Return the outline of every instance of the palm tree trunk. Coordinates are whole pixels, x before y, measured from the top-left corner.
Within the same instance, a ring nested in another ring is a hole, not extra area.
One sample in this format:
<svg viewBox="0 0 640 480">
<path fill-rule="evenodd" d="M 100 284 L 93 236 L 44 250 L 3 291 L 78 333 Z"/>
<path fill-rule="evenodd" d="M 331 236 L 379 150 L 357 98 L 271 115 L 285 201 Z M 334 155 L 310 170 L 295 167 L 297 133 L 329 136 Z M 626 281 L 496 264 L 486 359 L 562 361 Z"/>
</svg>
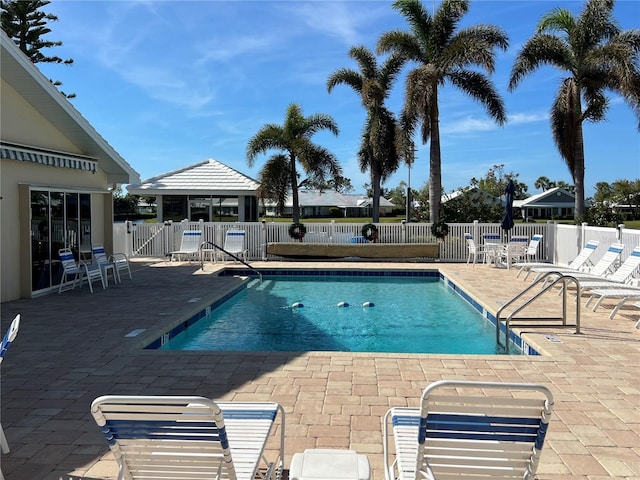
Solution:
<svg viewBox="0 0 640 480">
<path fill-rule="evenodd" d="M 429 200 L 430 220 L 433 224 L 438 221 L 440 216 L 442 189 L 441 176 L 441 157 L 439 131 L 439 116 L 438 103 L 437 86 L 433 86 L 434 90 L 431 107 L 430 122 L 431 122 L 430 151 L 430 165 L 429 188 Z"/>
<path fill-rule="evenodd" d="M 574 165 L 574 170 L 573 174 L 575 191 L 575 204 L 574 219 L 581 219 L 585 213 L 585 194 L 584 185 L 585 165 L 584 148 L 583 125 L 581 120 L 577 120 L 576 133 L 576 143 Z"/>
<path fill-rule="evenodd" d="M 296 168 L 295 161 L 296 163 L 295 157 L 291 155 L 291 177 L 292 199 L 292 219 L 294 223 L 299 222 L 300 216 L 299 200 L 298 183 Z"/>
<path fill-rule="evenodd" d="M 372 223 L 379 223 L 380 201 L 380 191 L 381 175 L 377 172 L 372 170 L 371 177 L 373 193 L 372 212 Z"/>
</svg>

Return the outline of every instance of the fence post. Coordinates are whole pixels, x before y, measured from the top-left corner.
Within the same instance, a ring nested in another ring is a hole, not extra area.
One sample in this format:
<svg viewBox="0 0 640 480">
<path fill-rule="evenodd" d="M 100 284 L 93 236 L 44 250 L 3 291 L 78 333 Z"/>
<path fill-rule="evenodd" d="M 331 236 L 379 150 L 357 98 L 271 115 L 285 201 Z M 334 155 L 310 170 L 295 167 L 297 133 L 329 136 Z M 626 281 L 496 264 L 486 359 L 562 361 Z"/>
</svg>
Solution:
<svg viewBox="0 0 640 480">
<path fill-rule="evenodd" d="M 403 219 L 401 221 L 401 229 L 402 235 L 401 235 L 403 243 L 409 243 L 407 238 L 406 225 L 406 221 L 407 220 Z"/>
<path fill-rule="evenodd" d="M 263 261 L 267 261 L 267 240 L 266 225 L 266 221 L 263 219 L 261 222 L 261 238 L 263 239 L 262 248 L 262 259 Z"/>
<path fill-rule="evenodd" d="M 625 227 L 625 225 L 623 224 L 619 224 L 617 227 L 617 237 L 619 242 L 622 242 L 623 236 L 623 231 Z"/>
</svg>

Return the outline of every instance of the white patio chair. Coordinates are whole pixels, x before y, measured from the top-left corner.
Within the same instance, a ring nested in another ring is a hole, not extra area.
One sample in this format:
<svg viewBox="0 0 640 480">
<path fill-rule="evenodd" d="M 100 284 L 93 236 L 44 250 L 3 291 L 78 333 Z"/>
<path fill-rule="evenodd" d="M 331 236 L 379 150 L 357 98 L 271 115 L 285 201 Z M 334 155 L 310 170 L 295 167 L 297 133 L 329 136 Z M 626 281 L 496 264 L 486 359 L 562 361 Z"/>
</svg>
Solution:
<svg viewBox="0 0 640 480">
<path fill-rule="evenodd" d="M 285 428 L 284 411 L 281 406 L 273 402 L 215 402 L 207 398 L 195 396 L 103 396 L 94 400 L 91 406 L 91 412 L 96 422 L 100 427 L 119 465 L 118 479 L 134 480 L 168 478 L 184 480 L 220 479 L 252 480 L 256 478 L 271 479 L 281 478 L 283 469 Z M 267 459 L 264 451 L 279 411 L 281 415 L 279 452 L 274 459 Z"/>
<path fill-rule="evenodd" d="M 473 267 L 477 262 L 478 257 L 482 257 L 484 262 L 486 250 L 481 247 L 474 242 L 473 236 L 469 233 L 465 233 L 464 236 L 467 243 L 468 253 L 467 263 L 468 265 L 473 257 Z"/>
<path fill-rule="evenodd" d="M 553 396 L 545 386 L 535 384 L 458 381 L 439 381 L 428 386 L 423 393 L 420 408 L 400 407 L 390 409 L 385 416 L 383 446 L 386 480 L 491 479 L 512 479 L 532 480 L 535 475 L 553 407 Z M 395 455 L 392 455 L 389 442 L 392 436 L 395 444 Z"/>
<path fill-rule="evenodd" d="M 19 314 L 15 316 L 3 338 L 0 344 L 0 363 L 2 363 L 8 349 L 16 337 L 19 329 L 21 316 Z M 1 423 L 0 424 L 0 445 L 2 453 L 9 453 L 10 449 Z M 0 472 L 0 478 L 3 478 L 1 471 Z"/>
<path fill-rule="evenodd" d="M 118 273 L 118 278 L 120 282 L 121 279 L 120 271 L 126 271 L 130 279 L 132 279 L 132 275 L 128 258 L 126 254 L 119 252 L 113 254 L 109 256 L 109 261 L 113 263 Z"/>
<path fill-rule="evenodd" d="M 230 229 L 226 231 L 223 249 L 230 254 L 247 262 L 248 250 L 245 246 L 246 233 L 244 230 Z M 221 261 L 226 261 L 227 253 L 219 249 L 216 254 Z"/>
<path fill-rule="evenodd" d="M 202 231 L 194 230 L 186 230 L 182 232 L 181 244 L 179 250 L 169 252 L 170 258 L 171 261 L 178 260 L 185 258 L 191 263 L 192 260 L 197 260 L 200 254 L 200 250 L 202 234 Z"/>
<path fill-rule="evenodd" d="M 63 271 L 59 286 L 58 293 L 69 290 L 75 289 L 76 282 L 79 282 L 80 288 L 84 279 L 87 279 L 91 293 L 93 293 L 92 280 L 100 279 L 104 290 L 106 286 L 102 268 L 97 264 L 87 264 L 83 262 L 76 262 L 71 249 L 65 248 L 58 251 Z M 70 286 L 68 286 L 67 276 L 74 278 Z"/>
<path fill-rule="evenodd" d="M 105 285 L 108 286 L 108 276 L 109 272 L 111 272 L 114 283 L 118 283 L 120 281 L 119 274 L 114 263 L 108 259 L 104 248 L 102 244 L 92 244 L 91 249 L 93 258 L 96 264 L 100 266 L 105 281 Z"/>
<path fill-rule="evenodd" d="M 505 265 L 507 269 L 510 269 L 512 265 L 523 258 L 527 249 L 529 238 L 526 236 L 519 236 L 513 235 L 505 247 L 498 251 L 498 262 Z"/>
</svg>

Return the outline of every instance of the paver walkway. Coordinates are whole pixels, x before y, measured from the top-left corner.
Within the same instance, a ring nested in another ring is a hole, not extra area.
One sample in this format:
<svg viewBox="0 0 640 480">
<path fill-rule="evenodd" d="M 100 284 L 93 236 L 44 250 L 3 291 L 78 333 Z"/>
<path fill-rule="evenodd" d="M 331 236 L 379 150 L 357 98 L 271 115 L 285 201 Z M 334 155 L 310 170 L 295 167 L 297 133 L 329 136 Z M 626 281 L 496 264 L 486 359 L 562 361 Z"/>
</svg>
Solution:
<svg viewBox="0 0 640 480">
<path fill-rule="evenodd" d="M 2 304 L 2 333 L 16 313 L 23 314 L 20 331 L 1 368 L 2 422 L 12 451 L 1 458 L 6 480 L 113 479 L 118 475 L 115 462 L 89 412 L 90 401 L 101 394 L 139 394 L 154 395 L 193 394 L 227 400 L 270 400 L 280 402 L 286 410 L 286 469 L 294 453 L 317 447 L 350 448 L 369 455 L 374 480 L 383 480 L 381 418 L 390 406 L 417 405 L 420 393 L 428 383 L 441 379 L 538 382 L 550 386 L 556 398 L 556 407 L 538 474 L 540 480 L 640 479 L 640 330 L 634 329 L 640 310 L 628 308 L 611 321 L 606 308 L 595 314 L 583 308 L 581 335 L 553 327 L 535 330 L 524 337 L 546 353 L 540 357 L 511 356 L 378 354 L 322 352 L 290 353 L 215 353 L 142 350 L 145 338 L 161 333 L 162 327 L 200 309 L 215 296 L 237 286 L 241 280 L 212 274 L 221 265 L 200 266 L 136 259 L 132 280 L 90 294 L 86 286 L 79 290 Z M 526 285 L 511 272 L 479 264 L 474 267 L 463 264 L 423 264 L 307 263 L 303 268 L 437 268 L 492 311 Z M 559 301 L 551 295 L 535 312 L 556 311 Z M 136 329 L 145 329 L 144 334 L 129 338 L 125 335 Z M 543 335 L 551 333 L 563 343 L 550 343 Z M 293 267 L 295 263 L 268 263 L 259 265 Z"/>
</svg>

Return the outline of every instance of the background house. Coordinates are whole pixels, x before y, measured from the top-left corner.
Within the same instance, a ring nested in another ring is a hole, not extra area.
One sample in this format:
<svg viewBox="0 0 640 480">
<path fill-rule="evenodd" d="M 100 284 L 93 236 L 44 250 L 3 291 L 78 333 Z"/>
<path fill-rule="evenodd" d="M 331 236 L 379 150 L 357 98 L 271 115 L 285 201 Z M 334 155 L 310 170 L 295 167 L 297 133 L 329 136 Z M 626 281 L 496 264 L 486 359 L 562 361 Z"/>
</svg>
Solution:
<svg viewBox="0 0 640 480">
<path fill-rule="evenodd" d="M 575 207 L 575 195 L 568 191 L 560 187 L 555 187 L 540 193 L 529 197 L 523 200 L 514 200 L 513 205 L 514 209 L 520 209 L 520 213 L 523 218 L 545 219 L 562 218 L 573 218 Z"/>
<path fill-rule="evenodd" d="M 245 222 L 258 220 L 257 190 L 259 186 L 257 181 L 216 160 L 211 159 L 145 180 L 138 184 L 126 186 L 129 194 L 156 197 L 158 222 L 187 220 L 194 221 L 236 221 Z"/>
<path fill-rule="evenodd" d="M 334 216 L 334 212 L 338 210 L 341 217 L 372 217 L 372 199 L 365 195 L 349 194 L 345 194 L 332 190 L 299 190 L 299 198 L 300 214 L 302 218 L 327 217 Z M 382 197 L 380 199 L 380 216 L 391 215 L 394 206 L 391 202 Z M 266 199 L 263 204 L 263 215 L 268 216 L 276 216 L 277 212 L 276 203 Z M 293 209 L 293 201 L 290 193 L 285 202 L 285 216 L 291 216 Z"/>
<path fill-rule="evenodd" d="M 1 230 L 0 234 L 1 302 L 29 297 L 49 291 L 59 284 L 62 273 L 57 250 L 64 247 L 71 248 L 77 258 L 90 254 L 91 243 L 103 243 L 108 251 L 113 251 L 113 203 L 111 190 L 117 185 L 139 181 L 139 175 L 98 133 L 55 86 L 45 77 L 4 32 L 0 30 L 0 70 L 1 78 L 0 101 L 0 155 Z"/>
</svg>

